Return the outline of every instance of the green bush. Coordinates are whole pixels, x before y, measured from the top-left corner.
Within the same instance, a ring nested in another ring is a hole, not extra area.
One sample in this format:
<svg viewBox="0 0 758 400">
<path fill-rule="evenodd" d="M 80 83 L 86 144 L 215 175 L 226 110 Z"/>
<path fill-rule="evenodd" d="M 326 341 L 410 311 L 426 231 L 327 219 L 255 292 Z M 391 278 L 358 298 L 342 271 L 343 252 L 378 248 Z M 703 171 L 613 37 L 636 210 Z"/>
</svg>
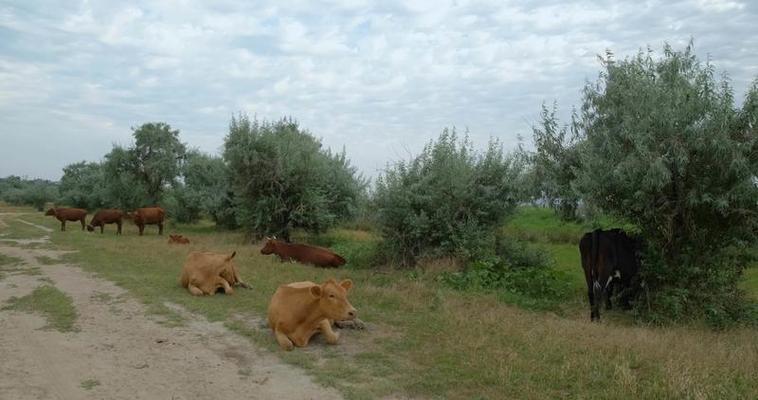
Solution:
<svg viewBox="0 0 758 400">
<path fill-rule="evenodd" d="M 344 151 L 336 154 L 322 148 L 322 143 L 290 119 L 282 119 L 274 123 L 253 121 L 242 115 L 232 119 L 224 147 L 224 159 L 229 167 L 238 223 L 259 237 L 266 235 L 275 235 L 288 239 L 291 229 L 301 228 L 311 232 L 323 232 L 337 223 L 352 217 L 355 203 L 365 189 L 365 183 L 350 164 Z"/>
<path fill-rule="evenodd" d="M 741 109 L 735 106 L 733 92 L 727 80 L 716 81 L 711 63 L 700 64 L 690 43 L 682 52 L 665 47 L 663 57 L 655 59 L 651 50 L 622 61 L 614 60 L 610 53 L 603 61 L 603 69 L 597 82 L 588 84 L 585 90 L 581 124 L 586 138 L 583 144 L 582 159 L 575 186 L 590 204 L 639 228 L 648 245 L 643 270 L 647 294 L 638 311 L 652 319 L 704 318 L 718 324 L 737 318 L 746 301 L 737 288 L 745 264 L 742 257 L 732 256 L 731 251 L 745 252 L 756 243 L 758 230 L 758 133 L 758 80 L 751 86 Z"/>
<path fill-rule="evenodd" d="M 518 157 L 504 155 L 498 142 L 492 141 L 483 153 L 476 152 L 466 137 L 459 142 L 455 130 L 445 129 L 436 142 L 432 141 L 424 149 L 421 154 L 408 162 L 400 162 L 390 167 L 378 178 L 374 200 L 377 211 L 377 221 L 383 239 L 382 250 L 392 261 L 401 265 L 413 265 L 419 257 L 455 256 L 467 260 L 494 253 L 494 232 L 515 208 L 518 179 L 523 169 Z"/>
<path fill-rule="evenodd" d="M 105 199 L 105 188 L 104 170 L 102 164 L 98 163 L 81 161 L 81 162 L 70 164 L 63 168 L 63 175 L 60 182 L 61 203 L 71 206 L 91 210 L 96 210 L 102 208 L 108 208 Z"/>
</svg>

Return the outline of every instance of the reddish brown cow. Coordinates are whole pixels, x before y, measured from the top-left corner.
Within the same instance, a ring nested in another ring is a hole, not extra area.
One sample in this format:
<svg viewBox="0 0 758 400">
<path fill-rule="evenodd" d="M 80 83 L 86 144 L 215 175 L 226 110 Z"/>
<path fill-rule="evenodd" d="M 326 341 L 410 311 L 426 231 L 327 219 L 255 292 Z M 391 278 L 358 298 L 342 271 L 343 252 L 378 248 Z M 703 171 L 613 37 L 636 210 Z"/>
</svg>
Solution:
<svg viewBox="0 0 758 400">
<path fill-rule="evenodd" d="M 301 244 L 288 243 L 275 239 L 268 239 L 261 250 L 261 254 L 267 255 L 272 254 L 279 256 L 282 261 L 293 260 L 305 264 L 312 264 L 319 267 L 338 267 L 345 264 L 346 260 L 337 254 L 327 249 L 319 247 Z"/>
<path fill-rule="evenodd" d="M 169 244 L 189 244 L 190 240 L 182 235 L 169 235 Z"/>
<path fill-rule="evenodd" d="M 139 236 L 143 235 L 145 225 L 153 225 L 157 224 L 159 229 L 159 235 L 162 235 L 165 212 L 161 207 L 149 207 L 147 208 L 140 208 L 134 211 L 132 215 L 132 219 L 139 229 Z"/>
<path fill-rule="evenodd" d="M 87 210 L 76 208 L 50 208 L 45 214 L 45 216 L 53 216 L 61 222 L 61 231 L 65 231 L 65 225 L 66 221 L 80 221 L 82 226 L 82 230 L 86 229 L 85 228 L 85 219 L 87 214 Z"/>
<path fill-rule="evenodd" d="M 117 234 L 122 234 L 122 225 L 123 213 L 121 210 L 113 209 L 104 209 L 98 211 L 91 220 L 89 225 L 87 225 L 87 230 L 91 232 L 94 231 L 94 228 L 100 226 L 101 234 L 104 232 L 104 228 L 105 224 L 117 224 Z"/>
</svg>

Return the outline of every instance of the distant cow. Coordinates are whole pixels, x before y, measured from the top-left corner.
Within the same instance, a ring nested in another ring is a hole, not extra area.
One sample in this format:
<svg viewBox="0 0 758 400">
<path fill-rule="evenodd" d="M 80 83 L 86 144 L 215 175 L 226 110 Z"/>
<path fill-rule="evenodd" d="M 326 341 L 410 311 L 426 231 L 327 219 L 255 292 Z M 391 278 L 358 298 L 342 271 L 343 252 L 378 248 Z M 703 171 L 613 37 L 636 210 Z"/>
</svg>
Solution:
<svg viewBox="0 0 758 400">
<path fill-rule="evenodd" d="M 632 288 L 633 281 L 639 272 L 641 243 L 639 239 L 632 238 L 619 228 L 605 231 L 599 229 L 588 233 L 582 237 L 579 244 L 582 266 L 584 271 L 588 292 L 588 296 L 591 309 L 591 320 L 600 320 L 600 304 L 605 297 L 607 309 L 611 308 L 611 297 L 615 289 L 627 292 Z M 629 293 L 622 293 L 622 306 L 628 306 Z"/>
<path fill-rule="evenodd" d="M 137 208 L 131 216 L 134 222 L 138 227 L 140 236 L 143 235 L 145 225 L 153 225 L 157 224 L 159 229 L 159 235 L 162 235 L 165 212 L 161 207 L 149 207 L 147 208 Z"/>
<path fill-rule="evenodd" d="M 223 290 L 225 294 L 233 294 L 233 286 L 240 286 L 246 288 L 250 288 L 250 286 L 241 280 L 237 267 L 232 260 L 237 252 L 234 252 L 230 255 L 207 252 L 200 252 L 194 251 L 189 254 L 183 266 L 182 272 L 180 276 L 180 284 L 189 290 L 191 294 L 198 296 L 215 294 L 219 290 Z"/>
<path fill-rule="evenodd" d="M 352 281 L 348 279 L 338 283 L 332 279 L 320 285 L 309 281 L 292 283 L 279 286 L 272 298 L 268 310 L 268 320 L 269 326 L 273 331 L 280 346 L 285 350 L 291 350 L 294 346 L 301 347 L 307 346 L 310 339 L 316 333 L 322 333 L 329 344 L 336 344 L 340 335 L 332 330 L 333 321 L 354 320 L 357 312 L 347 299 L 347 292 L 353 285 Z"/>
<path fill-rule="evenodd" d="M 85 219 L 87 214 L 87 210 L 76 208 L 50 208 L 45 214 L 45 216 L 53 216 L 61 222 L 61 231 L 65 231 L 65 227 L 66 221 L 80 221 L 82 226 L 82 230 L 86 229 L 85 228 Z"/>
<path fill-rule="evenodd" d="M 188 244 L 190 243 L 189 239 L 185 237 L 182 235 L 169 235 L 169 244 Z"/>
<path fill-rule="evenodd" d="M 91 220 L 89 225 L 87 225 L 87 230 L 93 232 L 95 227 L 100 227 L 101 235 L 104 231 L 104 224 L 117 224 L 117 234 L 122 234 L 122 222 L 124 214 L 121 210 L 113 209 L 104 209 L 98 211 Z"/>
<path fill-rule="evenodd" d="M 312 264 L 319 267 L 338 267 L 346 263 L 345 259 L 337 254 L 327 249 L 319 247 L 302 244 L 287 243 L 283 241 L 269 238 L 267 240 L 260 253 L 265 255 L 276 254 L 283 261 L 293 260 L 305 264 Z"/>
</svg>

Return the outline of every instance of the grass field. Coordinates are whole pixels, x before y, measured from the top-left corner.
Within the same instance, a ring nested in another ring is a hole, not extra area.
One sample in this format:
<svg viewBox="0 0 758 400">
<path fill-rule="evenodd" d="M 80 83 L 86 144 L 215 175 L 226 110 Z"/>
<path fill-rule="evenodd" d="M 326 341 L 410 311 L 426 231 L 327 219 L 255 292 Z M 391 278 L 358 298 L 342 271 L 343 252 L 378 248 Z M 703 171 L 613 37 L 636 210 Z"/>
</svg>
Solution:
<svg viewBox="0 0 758 400">
<path fill-rule="evenodd" d="M 188 246 L 167 245 L 167 237 L 156 235 L 157 228 L 148 228 L 145 236 L 137 237 L 135 226 L 124 226 L 124 235 L 116 237 L 114 228 L 109 226 L 104 235 L 74 230 L 59 233 L 57 221 L 30 211 L 23 219 L 56 229 L 51 235 L 55 246 L 79 251 L 66 256 L 69 261 L 125 287 L 167 323 L 182 323 L 182 319 L 165 303 L 173 303 L 226 325 L 293 364 L 303 367 L 324 385 L 336 387 L 349 398 L 366 399 L 396 396 L 461 399 L 542 399 L 565 398 L 608 399 L 665 398 L 758 398 L 758 331 L 744 328 L 718 332 L 695 326 L 656 327 L 636 326 L 623 314 L 606 313 L 602 323 L 589 323 L 576 242 L 585 227 L 553 221 L 540 210 L 517 215 L 505 231 L 540 244 L 555 257 L 555 268 L 566 272 L 576 294 L 560 313 L 528 311 L 505 303 L 495 294 L 458 292 L 441 285 L 436 277 L 453 266 L 445 262 L 430 263 L 411 271 L 354 269 L 324 270 L 275 260 L 259 254 L 259 243 L 250 243 L 241 233 L 217 231 L 209 224 L 186 226 L 169 224 L 166 233 L 182 233 L 193 242 Z M 287 353 L 279 350 L 270 332 L 261 325 L 268 302 L 278 284 L 303 280 L 321 281 L 330 278 L 352 278 L 356 285 L 349 298 L 369 327 L 368 331 L 344 331 L 338 346 L 328 346 L 319 341 L 306 348 Z M 236 261 L 243 278 L 252 284 L 253 291 L 239 290 L 232 296 L 192 297 L 176 282 L 186 254 L 192 250 L 237 251 Z M 361 241 L 376 240 L 370 232 L 340 230 L 330 233 L 338 239 Z M 29 234 L 21 224 L 7 219 L 9 227 L 0 229 L 21 236 Z M 758 291 L 755 275 L 750 275 L 745 287 Z"/>
</svg>

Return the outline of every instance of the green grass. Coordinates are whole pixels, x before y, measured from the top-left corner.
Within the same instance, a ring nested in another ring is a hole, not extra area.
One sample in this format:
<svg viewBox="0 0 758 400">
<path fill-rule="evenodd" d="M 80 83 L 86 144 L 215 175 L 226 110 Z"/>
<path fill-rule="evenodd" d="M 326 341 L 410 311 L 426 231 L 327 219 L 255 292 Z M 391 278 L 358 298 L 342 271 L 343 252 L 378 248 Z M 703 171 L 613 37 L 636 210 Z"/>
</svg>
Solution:
<svg viewBox="0 0 758 400">
<path fill-rule="evenodd" d="M 90 390 L 97 386 L 101 385 L 100 381 L 99 381 L 95 379 L 88 379 L 81 382 L 80 383 L 80 387 L 86 390 Z"/>
<path fill-rule="evenodd" d="M 157 236 L 154 231 L 138 238 L 132 225 L 125 226 L 123 235 L 94 235 L 79 231 L 53 232 L 52 241 L 63 248 L 78 250 L 64 258 L 127 289 L 153 311 L 172 313 L 163 302 L 174 303 L 214 321 L 219 321 L 292 364 L 306 369 L 319 383 L 337 388 L 349 399 L 370 399 L 384 396 L 463 399 L 482 398 L 550 399 L 555 398 L 617 399 L 656 398 L 755 398 L 758 393 L 758 337 L 755 330 L 743 328 L 717 332 L 690 326 L 659 328 L 636 326 L 610 313 L 601 324 L 590 323 L 582 289 L 584 284 L 575 243 L 567 241 L 534 240 L 555 257 L 555 267 L 569 278 L 577 296 L 560 315 L 548 312 L 533 312 L 506 304 L 496 293 L 462 292 L 446 288 L 437 280 L 441 273 L 456 268 L 445 261 L 429 263 L 411 271 L 390 268 L 325 270 L 297 264 L 281 263 L 273 256 L 262 256 L 257 245 L 240 233 L 219 231 L 207 223 L 196 226 L 169 225 L 165 233 L 182 233 L 193 242 L 187 246 L 169 246 L 166 237 Z M 369 327 L 368 331 L 343 331 L 340 344 L 330 347 L 317 340 L 306 349 L 282 352 L 268 330 L 261 326 L 270 297 L 279 284 L 303 280 L 321 281 L 330 278 L 351 278 L 356 283 L 349 298 Z M 243 278 L 252 284 L 253 290 L 237 290 L 233 296 L 192 297 L 177 282 L 184 258 L 192 250 L 237 251 L 236 262 Z M 346 241 L 364 242 L 372 240 L 373 234 L 361 231 L 339 230 L 326 234 L 335 246 Z M 584 228 L 565 227 L 574 236 Z M 38 219 L 48 227 L 55 222 Z M 550 221 L 542 220 L 543 233 Z M 522 221 L 521 227 L 527 231 L 529 224 Z"/>
<path fill-rule="evenodd" d="M 59 260 L 56 259 L 48 256 L 35 256 L 36 260 L 41 264 L 46 265 L 53 265 L 59 263 Z"/>
<path fill-rule="evenodd" d="M 47 322 L 45 329 L 53 329 L 63 332 L 75 331 L 75 321 L 77 317 L 77 313 L 71 298 L 53 286 L 45 285 L 34 290 L 31 294 L 19 298 L 13 297 L 8 300 L 8 304 L 2 309 L 36 313 L 40 314 L 46 318 Z"/>
</svg>

